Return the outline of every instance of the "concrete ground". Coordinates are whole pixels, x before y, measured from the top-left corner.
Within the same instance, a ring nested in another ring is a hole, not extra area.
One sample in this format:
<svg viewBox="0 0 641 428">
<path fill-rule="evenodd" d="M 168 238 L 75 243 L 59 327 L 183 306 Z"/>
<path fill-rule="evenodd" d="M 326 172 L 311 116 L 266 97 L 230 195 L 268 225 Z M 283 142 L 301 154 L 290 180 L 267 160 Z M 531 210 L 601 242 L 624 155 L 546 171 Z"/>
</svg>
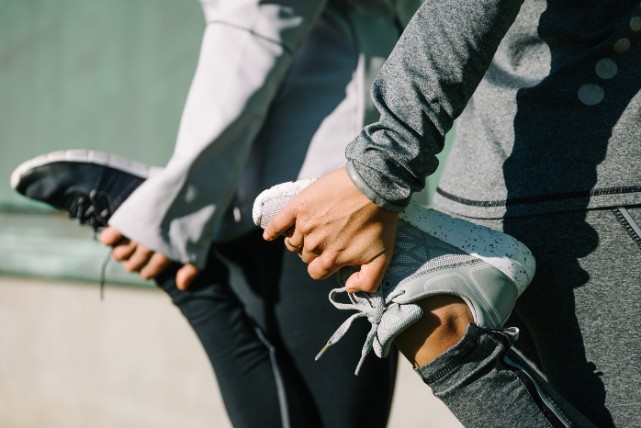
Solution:
<svg viewBox="0 0 641 428">
<path fill-rule="evenodd" d="M 119 428 L 230 427 L 211 370 L 198 342 L 187 324 L 165 295 L 153 288 L 108 286 L 104 302 L 100 301 L 98 286 L 94 283 L 51 281 L 0 275 L 0 428 Z M 401 364 L 389 427 L 424 427 L 454 428 L 462 426 L 418 378 L 404 359 Z"/>
</svg>

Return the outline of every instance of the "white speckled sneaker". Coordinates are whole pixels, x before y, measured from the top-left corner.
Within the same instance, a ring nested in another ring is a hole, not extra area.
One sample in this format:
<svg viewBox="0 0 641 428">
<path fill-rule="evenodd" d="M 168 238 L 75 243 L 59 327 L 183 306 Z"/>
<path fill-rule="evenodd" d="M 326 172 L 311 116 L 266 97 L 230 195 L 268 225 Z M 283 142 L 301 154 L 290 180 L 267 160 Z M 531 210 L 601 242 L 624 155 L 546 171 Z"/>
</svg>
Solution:
<svg viewBox="0 0 641 428">
<path fill-rule="evenodd" d="M 340 340 L 355 318 L 366 317 L 372 325 L 356 370 L 358 372 L 366 356 L 372 349 L 380 357 L 386 357 L 395 337 L 423 315 L 423 311 L 415 302 L 432 295 L 447 294 L 458 296 L 467 303 L 477 325 L 486 328 L 501 328 L 511 313 L 517 298 L 531 282 L 535 269 L 535 260 L 528 248 L 511 236 L 411 203 L 400 216 L 393 258 L 379 290 L 373 293 L 347 293 L 349 302 L 343 303 L 336 299 L 345 288 L 337 288 L 330 293 L 330 301 L 339 309 L 358 311 L 341 325 L 318 355 L 317 360 L 328 347 Z M 264 228 L 295 194 L 314 181 L 302 180 L 297 182 L 283 183 L 261 193 L 254 203 L 253 217 L 256 224 Z M 336 276 L 342 285 L 357 268 L 342 268 Z"/>
</svg>

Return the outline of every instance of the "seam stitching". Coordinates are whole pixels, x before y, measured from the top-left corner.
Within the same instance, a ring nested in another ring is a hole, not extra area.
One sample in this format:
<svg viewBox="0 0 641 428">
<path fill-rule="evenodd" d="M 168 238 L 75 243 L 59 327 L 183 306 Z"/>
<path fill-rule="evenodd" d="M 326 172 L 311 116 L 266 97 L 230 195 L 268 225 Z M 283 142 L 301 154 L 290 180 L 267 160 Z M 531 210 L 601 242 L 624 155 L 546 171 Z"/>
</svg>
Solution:
<svg viewBox="0 0 641 428">
<path fill-rule="evenodd" d="M 498 200 L 473 200 L 456 196 L 444 190 L 440 187 L 436 188 L 436 192 L 443 197 L 465 205 L 480 207 L 490 207 L 511 206 L 525 204 L 530 204 L 555 201 L 567 199 L 574 199 L 587 198 L 595 196 L 625 194 L 641 192 L 641 186 L 622 186 L 618 187 L 614 187 L 562 193 L 542 196 L 536 196 L 517 198 Z"/>
</svg>

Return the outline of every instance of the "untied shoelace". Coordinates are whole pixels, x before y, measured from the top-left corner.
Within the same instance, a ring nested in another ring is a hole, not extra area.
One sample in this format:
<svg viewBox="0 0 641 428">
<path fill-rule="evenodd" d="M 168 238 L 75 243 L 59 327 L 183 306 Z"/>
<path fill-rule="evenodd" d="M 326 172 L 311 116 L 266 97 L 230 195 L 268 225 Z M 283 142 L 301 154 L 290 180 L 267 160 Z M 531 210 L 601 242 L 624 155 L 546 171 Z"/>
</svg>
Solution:
<svg viewBox="0 0 641 428">
<path fill-rule="evenodd" d="M 376 292 L 368 293 L 361 292 L 355 293 L 349 293 L 343 288 L 335 288 L 329 292 L 329 300 L 338 310 L 356 310 L 357 312 L 349 317 L 341 324 L 314 359 L 317 360 L 327 351 L 329 347 L 335 344 L 344 336 L 351 326 L 354 320 L 365 317 L 371 323 L 371 327 L 368 333 L 361 353 L 361 357 L 355 371 L 356 376 L 358 374 L 367 355 L 371 352 L 379 324 L 386 309 L 385 300 L 389 301 L 398 295 L 403 294 L 402 290 L 395 290 L 386 297 L 384 295 L 380 288 Z M 341 293 L 346 293 L 349 299 L 349 303 L 340 302 L 337 296 Z"/>
</svg>

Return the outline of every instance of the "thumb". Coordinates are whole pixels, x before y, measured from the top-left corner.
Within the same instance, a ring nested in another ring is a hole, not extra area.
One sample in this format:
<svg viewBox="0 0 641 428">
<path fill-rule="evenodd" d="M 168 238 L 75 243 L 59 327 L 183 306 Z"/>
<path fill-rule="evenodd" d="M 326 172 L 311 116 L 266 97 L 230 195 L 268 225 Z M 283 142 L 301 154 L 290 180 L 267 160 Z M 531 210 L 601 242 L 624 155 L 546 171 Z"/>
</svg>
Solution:
<svg viewBox="0 0 641 428">
<path fill-rule="evenodd" d="M 197 277 L 200 271 L 195 265 L 191 264 L 186 264 L 179 268 L 176 274 L 176 280 L 177 288 L 183 291 L 187 289 L 195 278 Z"/>
<path fill-rule="evenodd" d="M 112 247 L 121 242 L 125 237 L 116 229 L 112 227 L 105 227 L 100 234 L 99 239 L 100 243 L 106 246 Z"/>
<path fill-rule="evenodd" d="M 382 282 L 388 265 L 386 258 L 381 255 L 368 263 L 361 265 L 360 270 L 352 274 L 347 280 L 345 284 L 345 290 L 351 293 L 360 291 L 367 292 L 373 292 L 377 290 Z"/>
</svg>

